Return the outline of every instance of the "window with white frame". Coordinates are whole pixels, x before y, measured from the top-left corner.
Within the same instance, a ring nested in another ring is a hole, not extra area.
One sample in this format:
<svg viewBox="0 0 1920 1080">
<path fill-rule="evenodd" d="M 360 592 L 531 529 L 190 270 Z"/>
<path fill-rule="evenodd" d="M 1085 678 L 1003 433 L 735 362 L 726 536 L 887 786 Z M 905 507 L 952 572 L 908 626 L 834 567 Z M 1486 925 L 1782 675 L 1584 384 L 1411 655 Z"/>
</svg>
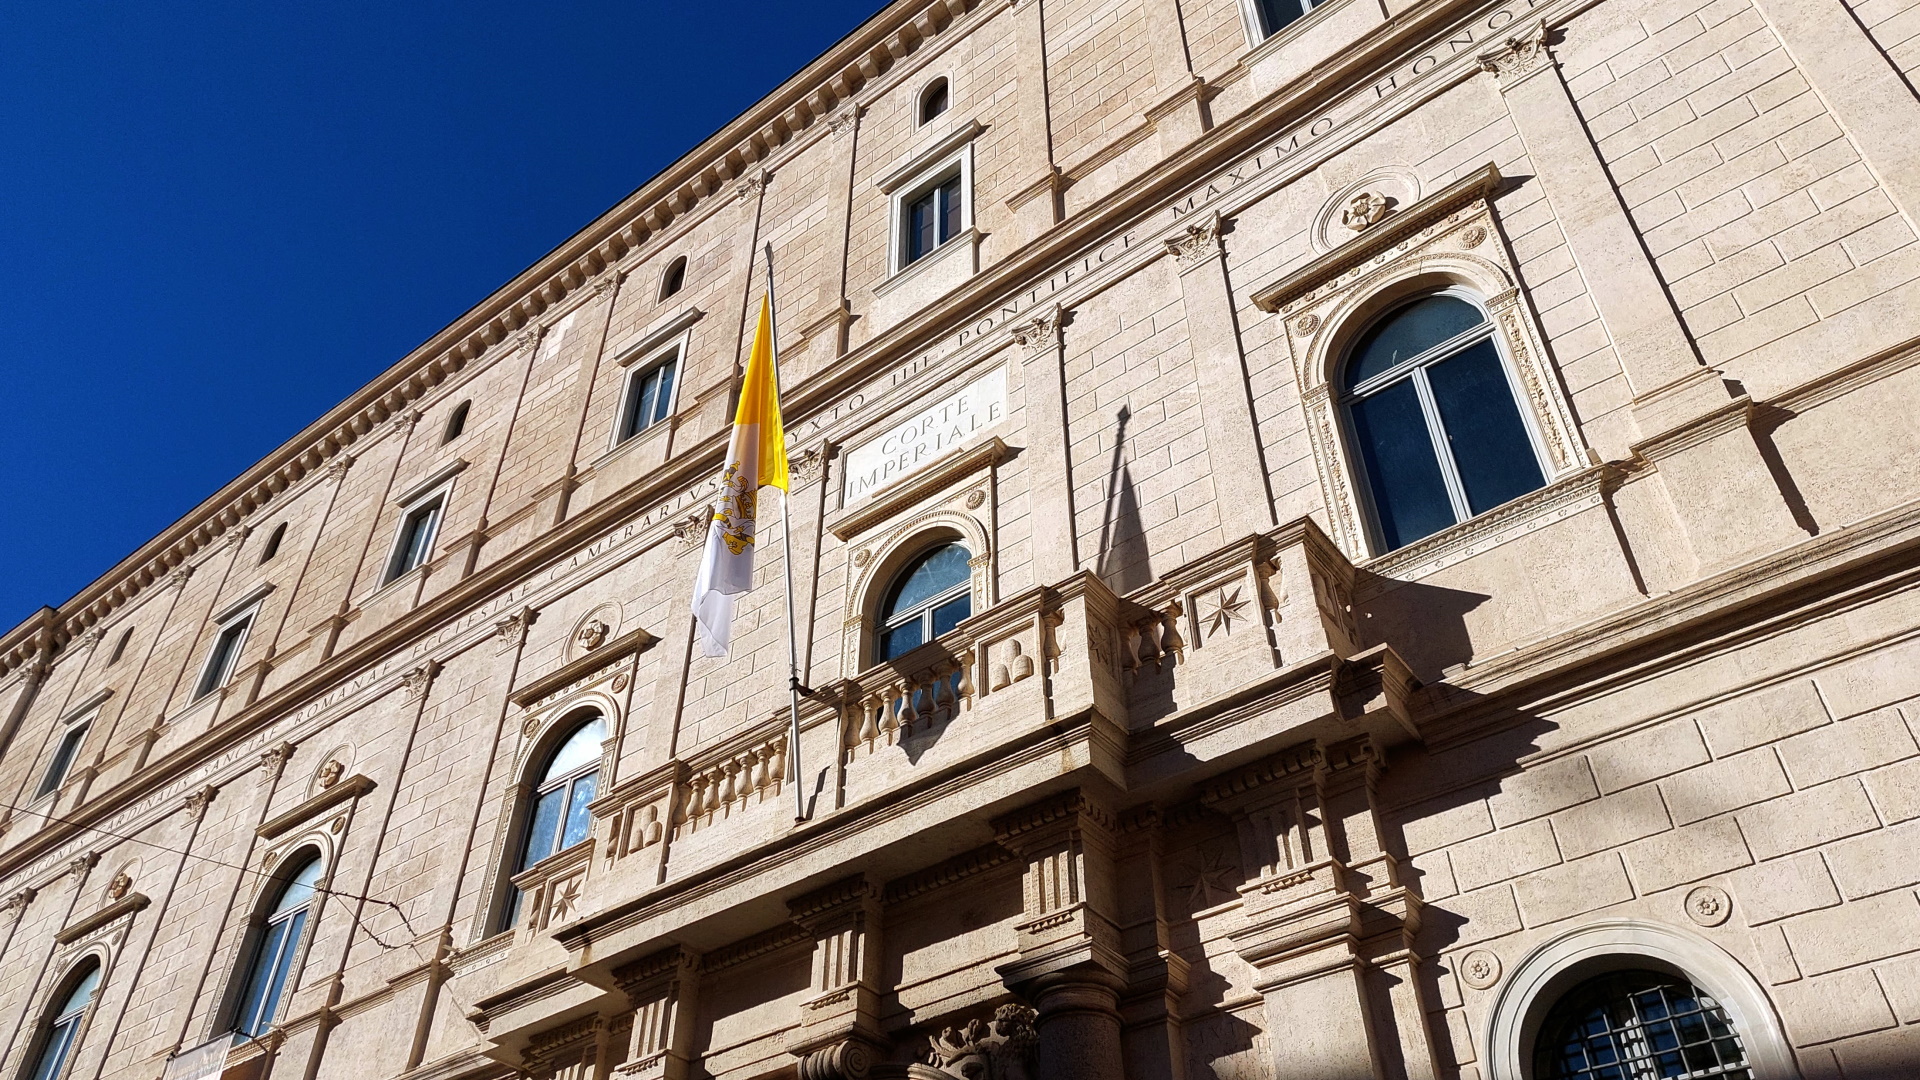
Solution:
<svg viewBox="0 0 1920 1080">
<path fill-rule="evenodd" d="M 221 624 L 196 686 L 194 696 L 195 700 L 203 698 L 226 685 L 232 674 L 238 658 L 246 642 L 255 612 L 250 609 L 228 619 Z"/>
<path fill-rule="evenodd" d="M 645 364 L 637 365 L 628 376 L 616 434 L 616 442 L 623 442 L 663 421 L 670 415 L 680 350 L 677 345 Z"/>
<path fill-rule="evenodd" d="M 265 1035 L 278 1016 L 280 1004 L 291 982 L 295 962 L 319 889 L 325 863 L 320 852 L 308 846 L 285 863 L 276 875 L 278 884 L 257 917 L 250 934 L 252 940 L 240 993 L 233 1007 L 232 1031 L 241 1038 Z"/>
<path fill-rule="evenodd" d="M 69 722 L 61 734 L 52 757 L 36 791 L 35 799 L 50 795 L 60 787 L 70 771 L 91 724 L 92 718 L 90 714 L 82 718 Z"/>
<path fill-rule="evenodd" d="M 1349 351 L 1342 372 L 1342 402 L 1361 487 L 1367 494 L 1378 549 L 1390 552 L 1544 486 L 1548 470 L 1538 442 L 1520 406 L 1513 375 L 1499 345 L 1494 325 L 1480 306 L 1458 289 L 1425 294 L 1392 310 L 1367 329 Z"/>
<path fill-rule="evenodd" d="M 383 582 L 391 582 L 422 565 L 429 558 L 445 504 L 446 492 L 442 490 L 417 499 L 405 507 L 400 526 L 386 569 Z"/>
<path fill-rule="evenodd" d="M 548 755 L 538 775 L 530 778 L 530 797 L 522 809 L 521 852 L 513 872 L 523 872 L 543 860 L 584 842 L 590 836 L 592 820 L 588 809 L 598 790 L 598 773 L 608 729 L 604 717 L 594 713 L 578 721 L 561 744 Z M 510 928 L 517 923 L 522 895 L 511 886 L 501 920 L 501 929 Z"/>
<path fill-rule="evenodd" d="M 914 559 L 893 580 L 877 613 L 874 645 L 875 661 L 891 661 L 950 631 L 971 614 L 971 584 L 970 551 L 958 542 L 940 544 Z"/>
<path fill-rule="evenodd" d="M 954 238 L 963 230 L 962 222 L 964 203 L 961 171 L 956 164 L 951 170 L 904 198 L 901 214 L 900 263 L 902 267 L 912 264 Z"/>
<path fill-rule="evenodd" d="M 945 76 L 934 80 L 921 92 L 918 102 L 918 123 L 923 125 L 946 113 L 951 104 L 950 85 Z"/>
<path fill-rule="evenodd" d="M 1243 13 L 1256 43 L 1270 37 L 1310 12 L 1325 0 L 1243 0 Z"/>
<path fill-rule="evenodd" d="M 63 980 L 60 992 L 55 995 L 56 1004 L 48 1012 L 36 1037 L 36 1048 L 31 1057 L 32 1065 L 21 1074 L 31 1080 L 59 1080 L 71 1056 L 83 1022 L 101 981 L 102 969 L 98 958 L 90 955 Z"/>
</svg>

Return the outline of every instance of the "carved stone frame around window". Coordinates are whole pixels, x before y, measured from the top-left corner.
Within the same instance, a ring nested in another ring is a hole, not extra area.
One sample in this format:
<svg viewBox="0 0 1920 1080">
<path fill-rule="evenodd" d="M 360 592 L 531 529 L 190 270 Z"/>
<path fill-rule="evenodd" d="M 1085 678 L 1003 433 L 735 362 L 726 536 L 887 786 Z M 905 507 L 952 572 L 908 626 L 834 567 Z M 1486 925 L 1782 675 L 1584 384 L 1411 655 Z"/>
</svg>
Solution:
<svg viewBox="0 0 1920 1080">
<path fill-rule="evenodd" d="M 1502 236 L 1490 199 L 1502 179 L 1495 165 L 1490 164 L 1366 228 L 1352 239 L 1251 296 L 1258 307 L 1281 316 L 1314 451 L 1334 542 L 1356 562 L 1375 554 L 1363 495 L 1356 490 L 1356 473 L 1340 413 L 1336 373 L 1348 344 L 1378 315 L 1414 294 L 1452 286 L 1474 293 L 1496 327 L 1494 338 L 1524 389 L 1521 414 L 1545 452 L 1549 486 L 1587 467 L 1587 454 Z"/>
</svg>

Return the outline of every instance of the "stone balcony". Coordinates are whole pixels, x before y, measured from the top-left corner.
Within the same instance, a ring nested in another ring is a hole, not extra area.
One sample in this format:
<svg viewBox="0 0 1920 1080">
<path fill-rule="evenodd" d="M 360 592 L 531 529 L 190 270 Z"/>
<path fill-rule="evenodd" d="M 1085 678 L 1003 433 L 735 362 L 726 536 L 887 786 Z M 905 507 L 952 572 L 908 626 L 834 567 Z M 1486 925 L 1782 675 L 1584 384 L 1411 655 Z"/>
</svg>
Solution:
<svg viewBox="0 0 1920 1080">
<path fill-rule="evenodd" d="M 787 777 L 787 717 L 775 714 L 725 742 L 615 785 L 593 804 L 596 828 L 589 856 L 529 871 L 520 886 L 546 906 L 520 933 L 538 937 L 547 972 L 563 947 L 570 976 L 606 992 L 618 988 L 614 971 L 668 947 L 710 952 L 761 934 L 792 932 L 790 899 L 852 874 L 883 883 L 994 843 L 1005 814 L 1072 790 L 1091 791 L 1116 808 L 1194 798 L 1201 787 L 1290 749 L 1362 741 L 1379 748 L 1416 737 L 1405 705 L 1416 683 L 1391 648 L 1364 648 L 1350 608 L 1355 569 L 1309 520 L 1250 536 L 1169 573 L 1132 597 L 1118 597 L 1089 572 L 1007 598 L 918 650 L 816 691 L 802 708 L 802 822 Z M 518 1052 L 533 1033 L 592 1012 L 594 993 L 557 992 L 519 963 L 494 965 L 468 982 L 455 974 L 503 1052 Z"/>
</svg>

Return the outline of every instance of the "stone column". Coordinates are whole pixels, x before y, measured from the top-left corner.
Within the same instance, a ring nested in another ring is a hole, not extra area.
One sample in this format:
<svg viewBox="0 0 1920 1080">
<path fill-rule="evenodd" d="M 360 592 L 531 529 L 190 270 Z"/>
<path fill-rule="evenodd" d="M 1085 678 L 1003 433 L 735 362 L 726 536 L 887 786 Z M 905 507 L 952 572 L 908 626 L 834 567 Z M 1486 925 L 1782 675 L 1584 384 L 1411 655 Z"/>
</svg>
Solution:
<svg viewBox="0 0 1920 1080">
<path fill-rule="evenodd" d="M 1024 891 L 1025 914 L 1018 926 L 1019 957 L 997 968 L 1007 986 L 1036 1005 L 1039 1042 L 1037 1075 L 1052 1080 L 1112 1080 L 1123 1075 L 1119 1002 L 1127 970 L 1117 927 L 1113 817 L 1084 791 L 1074 790 L 995 821 L 998 842 L 1025 860 Z"/>
<path fill-rule="evenodd" d="M 881 988 L 881 896 L 879 887 L 860 874 L 789 902 L 790 917 L 813 936 L 812 993 L 801 1006 L 800 1030 L 788 1038 L 788 1050 L 799 1058 L 799 1080 L 860 1080 L 883 1055 L 886 1044 L 878 1021 Z"/>
<path fill-rule="evenodd" d="M 1380 761 L 1369 740 L 1364 738 L 1330 747 L 1305 743 L 1211 782 L 1202 798 L 1237 821 L 1247 878 L 1240 925 L 1229 933 L 1237 951 L 1255 970 L 1255 985 L 1266 998 L 1269 1030 L 1285 1034 L 1275 1040 L 1274 1080 L 1433 1075 L 1435 1067 L 1412 969 L 1411 943 L 1419 923 L 1419 899 L 1400 883 L 1396 860 L 1382 846 L 1373 796 L 1373 777 Z"/>
<path fill-rule="evenodd" d="M 613 972 L 633 1010 L 629 1049 L 626 1061 L 614 1070 L 615 1075 L 633 1080 L 689 1080 L 697 1074 L 694 1066 L 693 1031 L 698 983 L 698 955 L 676 945 Z"/>
<path fill-rule="evenodd" d="M 1056 585 L 1079 568 L 1065 395 L 1063 313 L 1059 305 L 1009 329 L 1009 334 L 1022 358 L 1021 381 L 1027 445 L 1022 457 L 1028 471 L 1028 507 L 1033 584 Z"/>
<path fill-rule="evenodd" d="M 1211 217 L 1191 221 L 1185 232 L 1165 242 L 1178 274 L 1216 499 L 1223 534 L 1228 540 L 1269 529 L 1276 524 L 1266 469 L 1260 445 L 1221 238 L 1223 221 L 1216 212 Z"/>
</svg>

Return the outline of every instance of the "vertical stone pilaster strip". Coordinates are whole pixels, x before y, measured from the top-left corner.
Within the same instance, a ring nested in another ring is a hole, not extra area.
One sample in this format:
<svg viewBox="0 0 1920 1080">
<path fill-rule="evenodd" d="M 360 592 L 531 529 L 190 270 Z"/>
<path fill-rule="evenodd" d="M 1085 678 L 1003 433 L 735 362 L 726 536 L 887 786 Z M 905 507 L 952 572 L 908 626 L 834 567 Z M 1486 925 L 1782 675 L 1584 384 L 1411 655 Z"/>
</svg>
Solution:
<svg viewBox="0 0 1920 1080">
<path fill-rule="evenodd" d="M 1479 58 L 1483 69 L 1492 73 L 1541 186 L 1598 312 L 1613 341 L 1618 358 L 1636 399 L 1700 373 L 1702 364 L 1658 273 L 1642 244 L 1619 193 L 1584 124 L 1548 46 L 1548 30 L 1543 23 Z"/>
<path fill-rule="evenodd" d="M 882 912 L 880 887 L 859 874 L 789 902 L 790 918 L 808 931 L 814 940 L 811 993 L 800 1007 L 799 1028 L 786 1039 L 789 1052 L 799 1058 L 799 1080 L 863 1080 L 873 1063 L 882 1059 L 886 1043 L 880 1025 Z"/>
<path fill-rule="evenodd" d="M 1058 168 L 1053 159 L 1053 153 L 1043 4 L 1046 0 L 1011 0 L 1015 47 L 1017 113 L 1021 127 L 1015 166 L 1011 172 L 1012 184 L 1017 193 L 1009 200 L 1023 241 L 1036 237 L 1061 220 Z"/>
<path fill-rule="evenodd" d="M 994 824 L 999 842 L 1026 861 L 1023 889 L 1025 914 L 1017 928 L 1019 957 L 996 968 L 1009 988 L 1032 1001 L 1038 1011 L 1038 1076 L 1054 1080 L 1109 1080 L 1122 1075 L 1120 995 L 1126 988 L 1128 967 L 1120 947 L 1115 875 L 1114 818 L 1100 803 L 1081 791 L 1072 791 L 998 819 Z"/>
<path fill-rule="evenodd" d="M 695 1075 L 693 1037 L 699 978 L 699 956 L 676 945 L 614 972 L 633 1010 L 629 1049 L 626 1061 L 612 1071 L 623 1080 L 690 1080 Z"/>
<path fill-rule="evenodd" d="M 1065 393 L 1063 311 L 1057 306 L 1009 329 L 1022 361 L 1021 382 L 1029 448 L 1027 497 L 1033 584 L 1054 585 L 1079 569 Z M 1043 446 L 1049 433 L 1058 433 L 1053 446 Z"/>
<path fill-rule="evenodd" d="M 1166 241 L 1168 252 L 1175 262 L 1198 390 L 1216 506 L 1225 540 L 1269 531 L 1276 524 L 1270 487 L 1249 392 L 1249 383 L 1222 245 L 1222 220 L 1217 212 L 1210 217 L 1191 221 L 1184 232 Z"/>
<path fill-rule="evenodd" d="M 1797 67 L 1846 133 L 1878 181 L 1915 230 L 1920 231 L 1920 137 L 1920 99 L 1863 29 L 1843 0 L 1755 0 L 1755 4 Z"/>
</svg>

